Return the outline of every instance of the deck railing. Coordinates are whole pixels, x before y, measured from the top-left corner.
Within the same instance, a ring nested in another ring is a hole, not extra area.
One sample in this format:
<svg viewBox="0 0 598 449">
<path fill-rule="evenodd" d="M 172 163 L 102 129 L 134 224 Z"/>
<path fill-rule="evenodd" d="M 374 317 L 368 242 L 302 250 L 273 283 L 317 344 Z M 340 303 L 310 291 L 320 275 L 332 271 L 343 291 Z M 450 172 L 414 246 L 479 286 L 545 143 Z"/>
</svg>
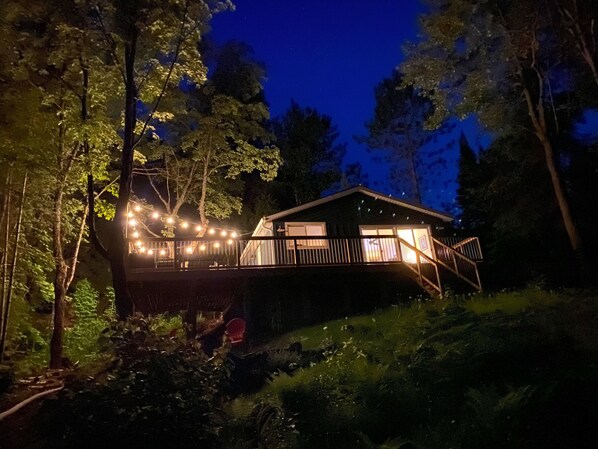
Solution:
<svg viewBox="0 0 598 449">
<path fill-rule="evenodd" d="M 483 256 L 479 239 L 478 237 L 462 237 L 453 236 L 449 237 L 441 237 L 437 238 L 438 241 L 462 254 L 472 260 L 477 261 L 483 260 Z"/>
<path fill-rule="evenodd" d="M 438 264 L 445 267 L 477 289 L 481 288 L 476 262 L 459 251 L 440 241 L 432 239 L 434 251 L 426 253 L 398 236 L 366 236 L 352 237 L 303 236 L 299 237 L 248 237 L 232 239 L 211 237 L 193 238 L 148 238 L 129 240 L 129 250 L 128 269 L 136 271 L 156 270 L 161 271 L 220 270 L 257 268 L 400 264 L 408 268 L 422 287 L 442 293 Z"/>
</svg>

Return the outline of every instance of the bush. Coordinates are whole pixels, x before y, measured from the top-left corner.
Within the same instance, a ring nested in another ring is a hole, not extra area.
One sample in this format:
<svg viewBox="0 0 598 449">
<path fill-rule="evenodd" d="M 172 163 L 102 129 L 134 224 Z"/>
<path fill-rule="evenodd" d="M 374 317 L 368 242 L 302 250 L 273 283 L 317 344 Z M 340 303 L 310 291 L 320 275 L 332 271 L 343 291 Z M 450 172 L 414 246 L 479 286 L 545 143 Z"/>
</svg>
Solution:
<svg viewBox="0 0 598 449">
<path fill-rule="evenodd" d="M 168 447 L 217 447 L 219 432 L 225 421 L 219 410 L 228 373 L 224 353 L 218 353 L 211 360 L 207 358 L 195 341 L 185 342 L 161 328 L 165 321 L 136 316 L 124 323 L 118 323 L 104 333 L 104 344 L 112 348 L 114 354 L 111 369 L 92 378 L 74 383 L 64 390 L 57 401 L 48 410 L 49 414 L 58 418 L 50 424 L 55 441 L 60 447 L 86 447 L 90 448 L 123 447 L 161 448 Z"/>
</svg>

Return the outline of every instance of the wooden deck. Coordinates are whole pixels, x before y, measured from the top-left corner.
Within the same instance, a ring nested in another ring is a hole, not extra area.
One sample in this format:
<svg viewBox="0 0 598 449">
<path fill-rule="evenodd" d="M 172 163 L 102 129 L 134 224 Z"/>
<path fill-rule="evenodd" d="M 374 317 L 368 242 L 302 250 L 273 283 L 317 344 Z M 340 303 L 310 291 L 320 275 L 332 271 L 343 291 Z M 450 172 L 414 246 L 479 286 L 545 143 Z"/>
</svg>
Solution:
<svg viewBox="0 0 598 449">
<path fill-rule="evenodd" d="M 149 281 L 172 281 L 217 279 L 224 280 L 278 275 L 299 269 L 303 271 L 325 268 L 353 272 L 397 270 L 397 266 L 405 267 L 419 285 L 431 294 L 443 294 L 441 271 L 446 269 L 478 291 L 482 289 L 476 264 L 482 257 L 478 239 L 474 237 L 464 238 L 452 238 L 445 243 L 432 237 L 431 246 L 424 248 L 415 246 L 397 236 L 321 237 L 253 237 L 233 238 L 222 236 L 195 238 L 149 238 L 129 240 L 128 278 L 130 282 Z"/>
</svg>

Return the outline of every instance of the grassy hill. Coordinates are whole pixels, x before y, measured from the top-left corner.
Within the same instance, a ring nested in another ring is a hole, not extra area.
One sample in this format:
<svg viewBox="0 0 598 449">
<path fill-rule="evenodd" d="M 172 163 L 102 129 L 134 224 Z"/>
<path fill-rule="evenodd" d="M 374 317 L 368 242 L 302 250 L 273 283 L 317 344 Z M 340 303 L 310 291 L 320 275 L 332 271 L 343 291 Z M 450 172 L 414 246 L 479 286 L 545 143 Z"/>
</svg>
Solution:
<svg viewBox="0 0 598 449">
<path fill-rule="evenodd" d="M 324 349 L 325 359 L 299 370 L 293 375 L 279 374 L 258 394 L 237 399 L 229 409 L 239 423 L 253 420 L 266 447 L 334 448 L 576 448 L 597 447 L 598 433 L 598 296 L 587 292 L 568 291 L 548 293 L 536 289 L 512 293 L 502 293 L 491 297 L 477 296 L 441 301 L 418 302 L 406 307 L 395 307 L 364 316 L 347 318 L 292 332 L 271 343 L 270 347 L 285 347 L 290 343 L 300 341 L 304 349 Z M 289 354 L 288 363 L 295 362 Z"/>
</svg>

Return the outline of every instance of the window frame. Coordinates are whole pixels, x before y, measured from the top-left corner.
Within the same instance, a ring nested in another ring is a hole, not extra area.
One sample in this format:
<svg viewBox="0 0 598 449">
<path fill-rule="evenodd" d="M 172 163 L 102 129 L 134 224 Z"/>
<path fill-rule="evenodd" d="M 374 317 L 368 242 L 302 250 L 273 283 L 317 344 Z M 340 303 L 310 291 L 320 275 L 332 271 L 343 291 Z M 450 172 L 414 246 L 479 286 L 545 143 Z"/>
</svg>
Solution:
<svg viewBox="0 0 598 449">
<path fill-rule="evenodd" d="M 307 226 L 319 226 L 323 233 L 321 237 L 328 237 L 326 222 L 284 222 L 285 229 L 285 237 L 298 238 L 303 237 L 300 235 L 290 235 L 289 230 L 292 227 L 303 228 L 305 233 L 303 236 L 307 236 Z M 328 238 L 323 239 L 297 240 L 297 250 L 316 250 L 329 249 Z M 289 239 L 287 242 L 287 249 L 291 250 L 295 250 L 294 240 Z M 321 235 L 313 235 L 309 237 L 317 237 Z"/>
</svg>

